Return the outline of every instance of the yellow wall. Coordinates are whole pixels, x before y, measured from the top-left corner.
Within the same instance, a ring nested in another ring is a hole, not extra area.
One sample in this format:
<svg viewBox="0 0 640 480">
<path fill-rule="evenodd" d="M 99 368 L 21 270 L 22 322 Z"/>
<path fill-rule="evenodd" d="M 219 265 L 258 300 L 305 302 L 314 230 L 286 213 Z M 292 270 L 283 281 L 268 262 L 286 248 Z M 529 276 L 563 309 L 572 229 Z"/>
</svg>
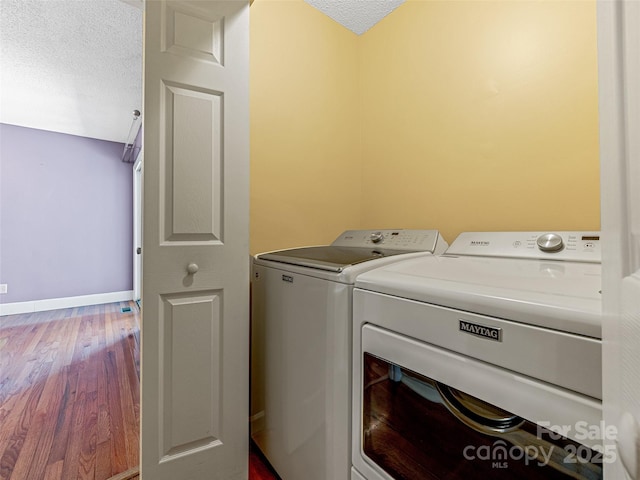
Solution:
<svg viewBox="0 0 640 480">
<path fill-rule="evenodd" d="M 463 230 L 547 230 L 600 228 L 596 43 L 596 10 L 594 1 L 408 1 L 362 36 L 356 36 L 300 0 L 279 1 L 257 0 L 251 8 L 252 252 L 299 245 L 327 243 L 347 228 L 438 228 L 450 243 Z"/>
<path fill-rule="evenodd" d="M 600 229 L 599 163 L 598 148 L 596 15 L 595 1 L 409 1 L 360 38 L 363 150 L 363 225 L 373 227 L 401 226 L 406 228 L 437 227 L 450 243 L 461 231 L 488 230 Z"/>
<path fill-rule="evenodd" d="M 330 243 L 345 229 L 358 227 L 360 222 L 361 166 L 358 85 L 357 36 L 300 0 L 286 1 L 257 0 L 251 7 L 250 81 L 251 133 L 251 253 L 303 245 Z"/>
</svg>

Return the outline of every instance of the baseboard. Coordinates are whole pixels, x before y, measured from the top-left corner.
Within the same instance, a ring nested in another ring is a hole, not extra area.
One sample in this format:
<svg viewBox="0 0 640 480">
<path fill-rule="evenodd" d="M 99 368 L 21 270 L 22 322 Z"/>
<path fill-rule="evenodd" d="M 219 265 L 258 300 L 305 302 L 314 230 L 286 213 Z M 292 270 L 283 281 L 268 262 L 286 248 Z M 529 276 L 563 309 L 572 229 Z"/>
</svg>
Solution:
<svg viewBox="0 0 640 480">
<path fill-rule="evenodd" d="M 249 417 L 250 423 L 250 432 L 251 436 L 257 435 L 261 432 L 265 430 L 266 423 L 265 422 L 265 414 L 264 410 Z"/>
<path fill-rule="evenodd" d="M 111 477 L 107 480 L 131 480 L 135 478 L 139 478 L 139 467 L 137 466 L 126 471 Z"/>
<path fill-rule="evenodd" d="M 11 315 L 76 307 L 109 303 L 133 300 L 133 290 L 129 291 L 113 292 L 108 293 L 69 297 L 38 300 L 23 302 L 0 304 L 0 316 Z"/>
</svg>

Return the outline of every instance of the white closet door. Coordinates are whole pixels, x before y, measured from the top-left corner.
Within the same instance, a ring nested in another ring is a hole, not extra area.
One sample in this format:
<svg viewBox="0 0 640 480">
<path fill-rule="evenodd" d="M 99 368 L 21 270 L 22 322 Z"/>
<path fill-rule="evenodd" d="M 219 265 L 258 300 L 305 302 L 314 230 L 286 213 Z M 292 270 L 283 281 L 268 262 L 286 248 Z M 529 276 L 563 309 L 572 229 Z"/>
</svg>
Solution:
<svg viewBox="0 0 640 480">
<path fill-rule="evenodd" d="M 249 166 L 248 105 L 249 1 L 149 1 L 145 2 L 144 37 L 144 236 L 143 255 L 141 472 L 143 480 L 185 480 L 246 479 L 248 468 L 249 276 L 248 227 L 248 170 Z"/>
<path fill-rule="evenodd" d="M 605 424 L 617 427 L 617 434 L 610 433 L 605 437 L 617 461 L 605 464 L 605 478 L 613 480 L 629 478 L 640 479 L 640 225 L 640 2 L 631 0 L 622 2 L 604 1 L 598 3 L 598 19 L 600 138 L 603 248 L 603 403 Z"/>
</svg>

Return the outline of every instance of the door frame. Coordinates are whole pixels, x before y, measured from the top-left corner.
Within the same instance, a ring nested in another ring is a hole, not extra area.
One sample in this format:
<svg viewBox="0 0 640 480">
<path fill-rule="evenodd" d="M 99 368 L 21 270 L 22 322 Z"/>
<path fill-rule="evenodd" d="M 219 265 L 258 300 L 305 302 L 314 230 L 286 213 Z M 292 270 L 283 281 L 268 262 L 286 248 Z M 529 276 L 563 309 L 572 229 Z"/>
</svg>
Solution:
<svg viewBox="0 0 640 480">
<path fill-rule="evenodd" d="M 138 248 L 142 248 L 142 237 L 143 233 L 142 222 L 143 209 L 142 208 L 143 182 L 143 151 L 140 150 L 133 167 L 133 299 L 140 307 L 142 290 L 142 254 L 137 252 Z"/>
<path fill-rule="evenodd" d="M 597 3 L 598 54 L 599 126 L 601 174 L 601 226 L 603 237 L 602 289 L 603 313 L 602 337 L 603 347 L 603 419 L 605 448 L 616 453 L 615 461 L 605 463 L 604 475 L 606 479 L 640 478 L 640 403 L 637 399 L 640 389 L 636 366 L 640 360 L 640 331 L 637 327 L 640 309 L 638 305 L 640 254 L 640 210 L 638 206 L 640 174 L 640 140 L 635 133 L 640 123 L 640 60 L 640 35 L 636 26 L 640 17 L 640 4 L 634 1 L 601 1 Z"/>
</svg>

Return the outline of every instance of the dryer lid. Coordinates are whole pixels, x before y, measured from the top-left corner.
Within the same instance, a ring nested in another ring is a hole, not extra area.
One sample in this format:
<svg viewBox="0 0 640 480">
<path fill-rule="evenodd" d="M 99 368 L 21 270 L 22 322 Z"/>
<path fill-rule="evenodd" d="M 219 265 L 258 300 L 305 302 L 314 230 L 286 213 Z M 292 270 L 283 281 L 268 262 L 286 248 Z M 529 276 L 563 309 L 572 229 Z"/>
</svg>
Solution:
<svg viewBox="0 0 640 480">
<path fill-rule="evenodd" d="M 405 260 L 358 275 L 355 287 L 402 298 L 520 322 L 601 339 L 601 265 L 595 263 L 536 261 L 521 259 L 476 257 L 430 256 Z"/>
</svg>

